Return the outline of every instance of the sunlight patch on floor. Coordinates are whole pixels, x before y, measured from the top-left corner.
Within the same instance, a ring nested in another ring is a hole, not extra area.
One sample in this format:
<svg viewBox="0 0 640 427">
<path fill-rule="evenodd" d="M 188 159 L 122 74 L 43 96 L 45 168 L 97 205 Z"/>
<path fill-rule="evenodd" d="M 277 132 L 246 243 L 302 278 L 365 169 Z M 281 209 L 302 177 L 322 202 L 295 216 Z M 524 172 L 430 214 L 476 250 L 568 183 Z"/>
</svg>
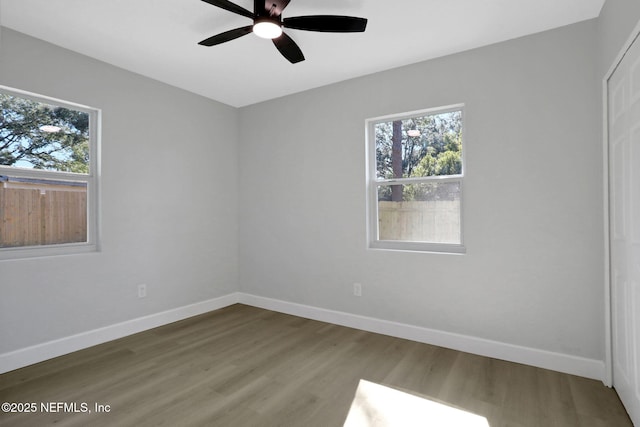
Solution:
<svg viewBox="0 0 640 427">
<path fill-rule="evenodd" d="M 488 420 L 484 417 L 456 408 L 437 402 L 364 380 L 360 380 L 357 390 L 345 423 L 343 427 L 383 427 L 400 426 L 405 427 L 418 426 L 441 427 L 447 426 L 464 427 L 490 427 Z"/>
</svg>

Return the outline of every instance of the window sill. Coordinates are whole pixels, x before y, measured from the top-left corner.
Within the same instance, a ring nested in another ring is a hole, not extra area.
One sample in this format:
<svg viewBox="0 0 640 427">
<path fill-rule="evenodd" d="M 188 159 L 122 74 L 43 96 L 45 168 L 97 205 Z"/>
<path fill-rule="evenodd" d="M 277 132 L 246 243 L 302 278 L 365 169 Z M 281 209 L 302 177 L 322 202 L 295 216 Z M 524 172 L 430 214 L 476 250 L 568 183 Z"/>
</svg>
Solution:
<svg viewBox="0 0 640 427">
<path fill-rule="evenodd" d="M 369 249 L 374 250 L 405 251 L 403 252 L 419 252 L 445 254 L 450 254 L 461 255 L 466 254 L 466 247 L 461 244 L 448 244 L 430 243 L 401 241 L 374 241 L 369 243 Z"/>
<path fill-rule="evenodd" d="M 58 256 L 74 255 L 99 252 L 97 244 L 85 243 L 80 244 L 68 244 L 41 246 L 35 246 L 11 248 L 4 248 L 0 249 L 0 261 L 17 260 Z"/>
</svg>

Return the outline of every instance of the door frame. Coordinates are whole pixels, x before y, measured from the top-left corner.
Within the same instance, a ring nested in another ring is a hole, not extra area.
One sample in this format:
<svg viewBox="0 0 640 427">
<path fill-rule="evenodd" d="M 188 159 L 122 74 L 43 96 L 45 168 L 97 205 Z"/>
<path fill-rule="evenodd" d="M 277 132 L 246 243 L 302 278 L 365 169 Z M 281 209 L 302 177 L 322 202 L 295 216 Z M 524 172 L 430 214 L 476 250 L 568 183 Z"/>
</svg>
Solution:
<svg viewBox="0 0 640 427">
<path fill-rule="evenodd" d="M 608 82 L 632 45 L 637 39 L 640 44 L 640 22 L 639 20 L 632 32 L 614 60 L 608 71 L 604 76 L 602 81 L 603 147 L 603 184 L 604 242 L 604 299 L 605 321 L 605 354 L 603 378 L 602 380 L 605 385 L 609 387 L 613 387 L 613 352 L 612 319 L 611 278 L 610 241 L 610 185 L 609 154 L 609 123 L 608 119 L 609 113 L 608 103 L 609 97 Z"/>
</svg>

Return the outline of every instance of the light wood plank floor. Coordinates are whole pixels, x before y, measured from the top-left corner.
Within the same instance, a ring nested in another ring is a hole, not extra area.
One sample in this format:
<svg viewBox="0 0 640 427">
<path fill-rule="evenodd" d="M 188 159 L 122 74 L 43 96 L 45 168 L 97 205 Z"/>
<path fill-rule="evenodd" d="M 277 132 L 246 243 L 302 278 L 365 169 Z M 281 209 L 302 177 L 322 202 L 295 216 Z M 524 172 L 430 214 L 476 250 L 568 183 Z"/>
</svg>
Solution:
<svg viewBox="0 0 640 427">
<path fill-rule="evenodd" d="M 485 417 L 491 427 L 543 427 L 592 426 L 625 427 L 632 425 L 614 391 L 597 381 L 301 318 L 241 305 L 226 308 L 0 375 L 0 402 L 37 402 L 39 412 L 28 414 L 0 413 L 0 426 L 293 426 L 343 426 L 360 378 L 430 398 Z M 79 411 L 86 402 L 92 413 L 42 413 L 40 402 L 77 403 Z M 96 413 L 94 403 L 110 405 L 110 412 Z"/>
</svg>

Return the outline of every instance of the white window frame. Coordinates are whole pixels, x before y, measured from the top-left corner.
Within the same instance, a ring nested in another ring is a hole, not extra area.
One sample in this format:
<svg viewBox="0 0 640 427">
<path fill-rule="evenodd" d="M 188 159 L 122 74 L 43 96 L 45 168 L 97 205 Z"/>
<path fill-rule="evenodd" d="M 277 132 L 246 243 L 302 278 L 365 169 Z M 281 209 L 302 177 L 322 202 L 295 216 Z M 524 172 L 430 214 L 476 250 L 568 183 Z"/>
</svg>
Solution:
<svg viewBox="0 0 640 427">
<path fill-rule="evenodd" d="M 87 186 L 87 242 L 0 248 L 0 260 L 5 260 L 96 252 L 100 250 L 100 237 L 99 196 L 101 115 L 101 110 L 83 105 L 0 85 L 0 92 L 10 95 L 52 105 L 84 112 L 89 115 L 89 174 L 74 173 L 24 168 L 0 165 L 0 174 L 12 177 L 62 181 L 84 182 Z"/>
<path fill-rule="evenodd" d="M 367 203 L 367 240 L 369 249 L 430 252 L 460 254 L 466 253 L 464 242 L 463 211 L 464 201 L 463 180 L 464 182 L 466 144 L 465 135 L 465 115 L 464 104 L 454 104 L 446 106 L 395 114 L 367 119 L 365 132 L 367 153 L 366 169 Z M 375 124 L 385 122 L 446 113 L 461 110 L 462 130 L 462 174 L 456 175 L 409 178 L 377 179 Z M 443 243 L 393 240 L 378 240 L 378 193 L 377 188 L 379 184 L 391 185 L 396 184 L 406 185 L 427 182 L 459 182 L 460 188 L 460 243 Z"/>
</svg>

